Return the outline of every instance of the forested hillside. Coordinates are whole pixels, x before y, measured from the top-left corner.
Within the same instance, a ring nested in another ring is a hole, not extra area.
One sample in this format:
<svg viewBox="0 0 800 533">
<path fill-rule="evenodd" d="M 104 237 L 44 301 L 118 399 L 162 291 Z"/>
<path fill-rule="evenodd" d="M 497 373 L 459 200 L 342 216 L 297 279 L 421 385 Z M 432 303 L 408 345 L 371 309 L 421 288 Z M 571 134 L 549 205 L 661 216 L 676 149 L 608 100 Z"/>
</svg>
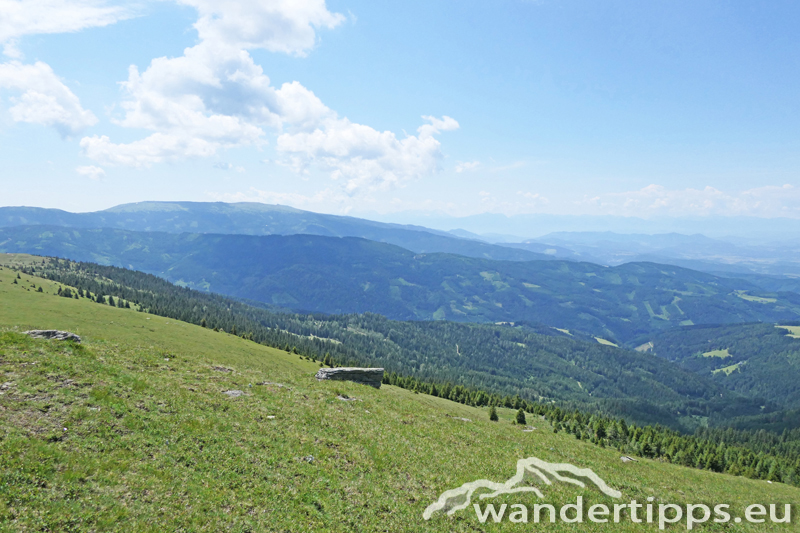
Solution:
<svg viewBox="0 0 800 533">
<path fill-rule="evenodd" d="M 616 342 L 625 342 L 639 336 L 683 324 L 793 320 L 800 316 L 800 295 L 793 293 L 763 293 L 747 281 L 728 279 L 676 267 L 647 263 L 627 264 L 611 268 L 592 264 L 563 261 L 496 261 L 445 254 L 417 254 L 397 246 L 354 238 L 338 238 L 302 235 L 261 237 L 240 235 L 176 234 L 100 229 L 77 230 L 58 227 L 27 226 L 0 229 L 0 251 L 33 253 L 127 267 L 155 274 L 182 285 L 308 312 L 343 313 L 375 312 L 396 320 L 446 320 L 466 322 L 534 322 L 569 330 L 583 331 Z"/>
<path fill-rule="evenodd" d="M 712 379 L 717 383 L 731 390 L 747 395 L 764 398 L 789 408 L 800 409 L 800 327 L 796 321 L 777 325 L 772 323 L 762 324 L 727 325 L 684 327 L 659 333 L 651 338 L 653 353 L 670 361 L 674 361 L 686 369 Z"/>
<path fill-rule="evenodd" d="M 560 405 L 592 409 L 642 423 L 659 423 L 681 429 L 692 429 L 700 423 L 720 424 L 734 417 L 762 415 L 774 411 L 773 404 L 756 399 L 729 392 L 711 380 L 683 370 L 652 355 L 574 339 L 555 329 L 432 322 L 398 322 L 374 314 L 335 316 L 278 313 L 220 296 L 178 287 L 154 276 L 119 268 L 58 260 L 4 256 L 0 262 L 17 265 L 23 272 L 53 280 L 72 288 L 63 296 L 92 299 L 100 304 L 126 306 L 235 334 L 268 345 L 292 350 L 315 360 L 331 359 L 339 364 L 382 366 L 391 372 L 430 383 L 448 384 L 455 400 L 472 388 L 539 401 L 558 401 Z"/>
</svg>

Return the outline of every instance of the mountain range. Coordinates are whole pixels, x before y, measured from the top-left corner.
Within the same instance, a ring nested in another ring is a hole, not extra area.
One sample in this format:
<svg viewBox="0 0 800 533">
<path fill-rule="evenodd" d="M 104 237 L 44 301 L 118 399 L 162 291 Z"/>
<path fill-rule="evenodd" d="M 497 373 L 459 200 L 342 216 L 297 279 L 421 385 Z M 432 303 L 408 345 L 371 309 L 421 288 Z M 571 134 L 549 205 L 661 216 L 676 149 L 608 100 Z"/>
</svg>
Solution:
<svg viewBox="0 0 800 533">
<path fill-rule="evenodd" d="M 772 221 L 770 227 L 786 228 L 784 233 L 766 233 L 765 222 L 760 219 L 748 221 L 730 219 L 728 230 L 744 232 L 750 225 L 770 237 L 750 238 L 734 237 L 730 235 L 713 238 L 697 233 L 702 222 L 685 221 L 677 227 L 687 233 L 620 233 L 621 229 L 634 227 L 639 231 L 661 228 L 658 222 L 618 217 L 560 217 L 545 215 L 483 215 L 450 220 L 454 224 L 462 222 L 471 228 L 484 222 L 483 230 L 471 231 L 456 227 L 445 231 L 417 225 L 380 222 L 361 218 L 315 213 L 285 206 L 256 203 L 143 202 L 122 205 L 101 211 L 84 213 L 29 207 L 0 207 L 0 227 L 27 225 L 52 225 L 81 228 L 112 228 L 136 231 L 150 231 L 261 235 L 281 235 L 304 234 L 338 237 L 357 237 L 396 245 L 418 253 L 449 253 L 478 258 L 519 261 L 556 259 L 589 262 L 611 266 L 632 262 L 651 262 L 674 265 L 727 277 L 746 277 L 764 290 L 796 290 L 800 273 L 800 244 L 794 228 L 800 229 L 792 220 Z M 536 238 L 525 238 L 486 230 L 503 221 L 516 221 L 522 234 L 538 234 Z M 550 231 L 558 222 L 562 228 L 607 227 L 617 231 Z"/>
<path fill-rule="evenodd" d="M 796 320 L 800 315 L 800 294 L 790 292 L 766 293 L 747 280 L 724 278 L 696 271 L 651 263 L 630 263 L 614 267 L 574 261 L 501 261 L 438 253 L 419 254 L 394 245 L 359 238 L 304 235 L 272 235 L 264 236 L 187 233 L 139 232 L 116 229 L 81 229 L 52 226 L 0 227 L 0 251 L 53 256 L 125 267 L 155 274 L 177 284 L 302 311 L 333 313 L 378 313 L 397 320 L 449 320 L 463 322 L 530 322 L 583 332 L 617 343 L 629 341 L 642 335 L 682 325 L 718 323 Z"/>
<path fill-rule="evenodd" d="M 453 253 L 469 257 L 519 261 L 551 258 L 549 254 L 500 246 L 477 240 L 461 238 L 449 233 L 416 226 L 384 223 L 351 217 L 316 213 L 279 205 L 252 203 L 144 202 L 117 206 L 107 210 L 87 213 L 73 213 L 61 210 L 30 207 L 0 207 L 0 227 L 10 227 L 22 225 L 48 225 L 79 228 L 111 228 L 138 231 L 178 233 L 204 233 L 258 235 L 284 235 L 303 234 L 336 237 L 357 237 L 396 245 L 418 253 L 437 252 Z"/>
</svg>

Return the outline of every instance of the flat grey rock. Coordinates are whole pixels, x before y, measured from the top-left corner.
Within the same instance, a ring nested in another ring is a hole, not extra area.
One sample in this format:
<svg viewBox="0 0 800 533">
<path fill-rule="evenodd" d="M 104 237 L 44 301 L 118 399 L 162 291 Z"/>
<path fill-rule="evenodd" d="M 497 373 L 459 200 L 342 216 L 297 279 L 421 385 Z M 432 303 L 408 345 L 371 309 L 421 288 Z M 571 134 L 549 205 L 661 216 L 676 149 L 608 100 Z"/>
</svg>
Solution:
<svg viewBox="0 0 800 533">
<path fill-rule="evenodd" d="M 70 340 L 80 344 L 81 338 L 77 335 L 71 332 L 56 330 L 29 330 L 22 333 L 34 338 L 41 338 L 59 340 Z"/>
<path fill-rule="evenodd" d="M 223 391 L 223 394 L 225 394 L 232 398 L 236 398 L 245 395 L 244 391 L 238 390 L 229 390 L 227 391 Z"/>
<path fill-rule="evenodd" d="M 377 388 L 381 387 L 384 370 L 383 368 L 338 367 L 340 368 L 320 368 L 315 377 L 319 380 L 326 380 L 349 381 L 371 386 Z"/>
</svg>

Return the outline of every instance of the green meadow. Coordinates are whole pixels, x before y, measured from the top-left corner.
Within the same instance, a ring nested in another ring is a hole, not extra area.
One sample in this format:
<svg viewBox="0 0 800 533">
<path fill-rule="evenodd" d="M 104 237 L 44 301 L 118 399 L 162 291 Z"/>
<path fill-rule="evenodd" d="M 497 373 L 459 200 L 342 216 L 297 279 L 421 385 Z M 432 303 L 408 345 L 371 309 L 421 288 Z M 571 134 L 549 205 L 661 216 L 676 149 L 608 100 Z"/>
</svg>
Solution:
<svg viewBox="0 0 800 533">
<path fill-rule="evenodd" d="M 59 285 L 3 267 L 0 276 L 0 531 L 253 532 L 296 531 L 658 531 L 657 525 L 623 523 L 481 524 L 471 509 L 423 520 L 423 511 L 443 492 L 479 478 L 502 482 L 513 476 L 517 460 L 528 457 L 589 468 L 622 494 L 620 501 L 684 504 L 729 504 L 732 516 L 742 516 L 747 504 L 794 504 L 793 515 L 799 513 L 800 489 L 642 459 L 624 464 L 619 452 L 554 432 L 548 423 L 529 414 L 526 427 L 513 423 L 516 412 L 498 408 L 499 422 L 489 422 L 487 411 L 385 385 L 379 390 L 347 382 L 319 382 L 313 377 L 319 364 L 224 333 L 144 313 L 55 295 Z M 618 502 L 594 489 L 558 483 L 540 487 L 547 503 L 559 506 L 582 496 L 586 505 Z M 797 531 L 798 516 L 789 524 L 704 524 L 695 526 L 697 531 Z M 20 333 L 33 328 L 69 330 L 82 336 L 82 344 L 34 339 Z M 529 492 L 495 498 L 493 504 L 543 503 Z M 683 523 L 668 527 L 668 531 L 685 531 Z"/>
<path fill-rule="evenodd" d="M 733 356 L 729 353 L 729 349 L 725 348 L 726 349 L 721 349 L 709 351 L 702 353 L 703 357 L 716 357 L 722 359 L 728 358 Z"/>
</svg>

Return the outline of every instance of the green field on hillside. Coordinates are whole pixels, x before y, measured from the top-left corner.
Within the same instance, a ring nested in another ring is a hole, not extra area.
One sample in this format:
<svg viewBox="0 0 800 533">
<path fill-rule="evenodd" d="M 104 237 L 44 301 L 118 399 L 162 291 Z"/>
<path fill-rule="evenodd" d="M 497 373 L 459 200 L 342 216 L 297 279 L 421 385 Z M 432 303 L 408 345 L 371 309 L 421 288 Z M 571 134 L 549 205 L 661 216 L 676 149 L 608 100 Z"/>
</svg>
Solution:
<svg viewBox="0 0 800 533">
<path fill-rule="evenodd" d="M 424 521 L 422 513 L 443 491 L 480 478 L 503 482 L 512 476 L 517 460 L 528 457 L 589 468 L 622 494 L 621 501 L 719 504 L 731 504 L 731 515 L 741 515 L 746 504 L 800 503 L 800 489 L 686 468 L 645 459 L 623 464 L 618 452 L 553 432 L 547 423 L 530 415 L 527 426 L 512 425 L 513 411 L 499 409 L 500 422 L 489 422 L 487 411 L 389 386 L 377 390 L 350 383 L 318 382 L 312 377 L 319 365 L 238 337 L 145 313 L 56 296 L 58 284 L 37 278 L 2 269 L 0 282 L 0 531 L 486 531 L 548 528 L 553 531 L 657 531 L 657 526 L 624 522 L 620 524 L 549 525 L 480 524 L 470 509 Z M 590 504 L 616 502 L 597 491 L 559 483 L 542 488 L 548 504 L 573 503 L 579 494 Z M 28 338 L 18 333 L 30 328 L 70 330 L 84 337 L 81 345 Z M 795 531 L 797 518 L 788 526 L 710 523 L 694 528 L 700 531 Z M 495 498 L 494 503 L 541 503 L 530 493 Z M 225 391 L 241 391 L 245 394 L 232 398 Z"/>
<path fill-rule="evenodd" d="M 713 350 L 703 353 L 703 357 L 716 357 L 722 359 L 728 358 L 732 356 L 727 348 L 723 349 Z"/>
</svg>

